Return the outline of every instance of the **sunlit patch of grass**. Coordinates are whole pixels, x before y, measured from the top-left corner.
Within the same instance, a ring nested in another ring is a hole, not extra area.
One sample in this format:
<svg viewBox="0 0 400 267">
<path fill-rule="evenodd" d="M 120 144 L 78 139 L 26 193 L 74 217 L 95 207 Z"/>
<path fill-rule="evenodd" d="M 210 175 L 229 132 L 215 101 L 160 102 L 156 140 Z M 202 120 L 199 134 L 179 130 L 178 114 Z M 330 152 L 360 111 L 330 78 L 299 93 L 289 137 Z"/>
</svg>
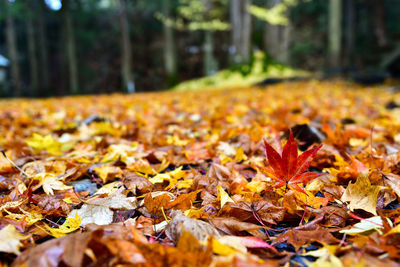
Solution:
<svg viewBox="0 0 400 267">
<path fill-rule="evenodd" d="M 283 65 L 266 60 L 266 56 L 263 52 L 259 51 L 253 54 L 254 59 L 252 63 L 253 64 L 236 66 L 228 69 L 222 70 L 213 75 L 183 82 L 174 87 L 173 90 L 178 91 L 192 91 L 212 89 L 228 89 L 252 85 L 260 82 L 268 78 L 281 78 L 304 77 L 308 77 L 312 74 L 306 71 L 294 69 Z"/>
</svg>

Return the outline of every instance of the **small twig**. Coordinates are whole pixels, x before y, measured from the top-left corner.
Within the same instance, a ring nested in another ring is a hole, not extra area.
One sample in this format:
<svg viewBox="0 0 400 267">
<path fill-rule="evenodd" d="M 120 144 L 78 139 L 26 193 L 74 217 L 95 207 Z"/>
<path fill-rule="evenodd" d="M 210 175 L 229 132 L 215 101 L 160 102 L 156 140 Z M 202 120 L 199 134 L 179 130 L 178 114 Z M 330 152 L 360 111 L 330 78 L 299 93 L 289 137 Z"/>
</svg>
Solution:
<svg viewBox="0 0 400 267">
<path fill-rule="evenodd" d="M 124 227 L 126 227 L 125 221 L 122 216 L 119 210 L 116 211 L 117 215 L 123 224 Z"/>
<path fill-rule="evenodd" d="M 353 218 L 363 221 L 366 221 L 370 223 L 374 224 L 378 226 L 383 227 L 383 225 L 369 220 L 358 216 L 350 212 L 349 211 L 349 215 Z"/>
<path fill-rule="evenodd" d="M 305 217 L 307 206 L 305 206 L 304 209 L 304 213 L 303 214 L 300 222 L 299 225 L 302 225 L 303 221 Z"/>
<path fill-rule="evenodd" d="M 0 150 L 0 151 L 5 158 L 18 170 L 27 177 L 29 177 L 29 175 L 23 170 L 19 167 L 10 159 L 8 157 L 3 149 Z"/>
<path fill-rule="evenodd" d="M 61 225 L 46 218 L 44 218 L 45 220 L 58 227 L 62 226 Z"/>
<path fill-rule="evenodd" d="M 340 247 L 347 244 L 347 242 L 345 242 L 346 236 L 346 234 L 344 234 L 342 239 L 341 240 L 339 244 L 339 248 Z"/>
</svg>

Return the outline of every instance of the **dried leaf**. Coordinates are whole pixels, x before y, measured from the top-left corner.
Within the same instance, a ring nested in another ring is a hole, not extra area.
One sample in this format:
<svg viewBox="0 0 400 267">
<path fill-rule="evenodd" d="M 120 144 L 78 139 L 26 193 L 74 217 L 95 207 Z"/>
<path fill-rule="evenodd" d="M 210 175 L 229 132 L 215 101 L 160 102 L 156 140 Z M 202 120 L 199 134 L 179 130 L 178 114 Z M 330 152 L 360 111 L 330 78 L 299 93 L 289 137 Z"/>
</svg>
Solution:
<svg viewBox="0 0 400 267">
<path fill-rule="evenodd" d="M 211 225 L 203 221 L 190 218 L 184 215 L 179 210 L 171 212 L 172 219 L 167 226 L 165 230 L 167 237 L 175 243 L 179 240 L 180 236 L 182 235 L 183 229 L 188 232 L 189 232 L 198 240 L 207 240 L 209 236 L 213 236 L 217 237 L 220 236 L 219 232 Z"/>
<path fill-rule="evenodd" d="M 113 218 L 113 213 L 112 209 L 123 210 L 130 210 L 136 208 L 136 197 L 126 197 L 120 190 L 105 198 L 94 198 L 87 201 L 81 208 L 77 210 L 73 210 L 68 216 L 68 218 L 73 218 L 77 215 L 81 218 L 81 222 L 80 226 L 86 226 L 87 224 L 94 223 L 98 225 L 106 225 L 111 223 Z"/>
<path fill-rule="evenodd" d="M 367 175 L 359 175 L 357 179 L 356 183 L 352 184 L 350 182 L 340 200 L 344 202 L 349 202 L 348 207 L 352 212 L 355 209 L 361 209 L 371 213 L 377 215 L 376 211 L 377 201 L 378 194 L 381 189 L 381 186 L 373 186 L 370 181 Z"/>
<path fill-rule="evenodd" d="M 22 246 L 21 241 L 26 239 L 30 237 L 17 232 L 16 228 L 12 225 L 7 225 L 7 226 L 0 230 L 0 250 L 1 252 L 12 253 L 18 255 L 20 254 L 20 247 Z"/>
<path fill-rule="evenodd" d="M 221 185 L 218 185 L 217 188 L 217 200 L 221 201 L 220 202 L 221 208 L 227 203 L 229 202 L 234 203 L 234 202 L 229 196 L 222 188 Z"/>
</svg>

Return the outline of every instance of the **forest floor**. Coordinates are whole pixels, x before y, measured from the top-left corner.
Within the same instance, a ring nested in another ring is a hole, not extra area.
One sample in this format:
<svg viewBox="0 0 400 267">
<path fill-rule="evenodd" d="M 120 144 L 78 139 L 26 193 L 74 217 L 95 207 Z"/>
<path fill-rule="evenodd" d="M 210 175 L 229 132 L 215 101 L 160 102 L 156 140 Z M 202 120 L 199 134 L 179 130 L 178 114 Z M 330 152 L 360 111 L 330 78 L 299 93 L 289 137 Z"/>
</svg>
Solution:
<svg viewBox="0 0 400 267">
<path fill-rule="evenodd" d="M 0 264 L 4 266 L 106 266 L 137 264 L 143 266 L 277 266 L 286 264 L 324 266 L 397 266 L 400 259 L 400 131 L 400 94 L 393 88 L 382 87 L 364 88 L 345 82 L 314 82 L 285 83 L 261 88 L 251 87 L 225 91 L 177 92 L 55 98 L 40 100 L 1 100 L 0 105 L 0 143 L 3 154 L 0 160 Z"/>
</svg>

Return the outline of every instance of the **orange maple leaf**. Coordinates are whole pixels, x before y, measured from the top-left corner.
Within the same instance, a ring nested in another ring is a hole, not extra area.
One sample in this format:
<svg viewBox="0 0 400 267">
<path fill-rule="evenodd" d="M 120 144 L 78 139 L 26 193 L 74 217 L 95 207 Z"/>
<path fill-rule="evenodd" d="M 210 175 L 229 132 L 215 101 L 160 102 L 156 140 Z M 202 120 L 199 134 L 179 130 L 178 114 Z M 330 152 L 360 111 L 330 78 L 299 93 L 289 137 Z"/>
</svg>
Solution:
<svg viewBox="0 0 400 267">
<path fill-rule="evenodd" d="M 315 156 L 317 152 L 322 146 L 314 147 L 304 152 L 299 157 L 297 145 L 291 131 L 288 141 L 284 147 L 281 155 L 270 145 L 264 140 L 265 153 L 266 153 L 269 164 L 271 168 L 267 167 L 260 167 L 260 170 L 271 178 L 277 181 L 273 188 L 278 188 L 287 185 L 293 189 L 300 192 L 306 193 L 303 188 L 298 185 L 300 183 L 306 183 L 324 174 L 312 172 L 307 172 L 310 163 Z"/>
</svg>

